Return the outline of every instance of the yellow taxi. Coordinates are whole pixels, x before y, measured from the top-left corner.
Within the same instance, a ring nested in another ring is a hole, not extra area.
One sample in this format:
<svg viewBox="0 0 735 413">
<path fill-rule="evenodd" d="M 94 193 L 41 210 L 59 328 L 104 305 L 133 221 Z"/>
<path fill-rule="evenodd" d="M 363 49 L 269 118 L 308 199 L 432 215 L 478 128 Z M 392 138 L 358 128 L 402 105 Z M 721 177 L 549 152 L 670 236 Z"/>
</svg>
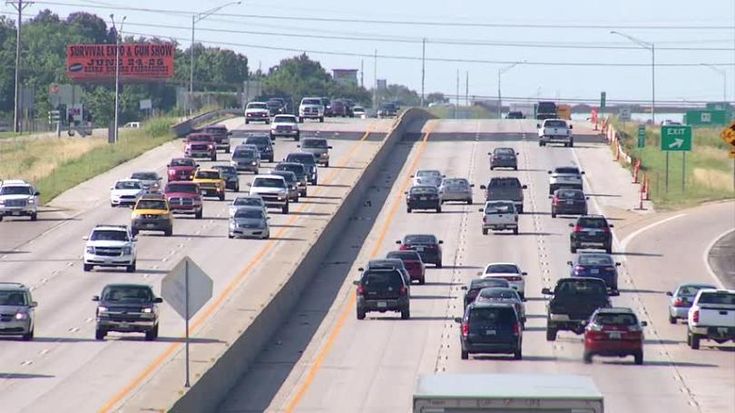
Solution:
<svg viewBox="0 0 735 413">
<path fill-rule="evenodd" d="M 224 179 L 220 170 L 216 169 L 209 169 L 201 168 L 196 170 L 193 179 L 193 181 L 199 184 L 201 190 L 202 196 L 213 197 L 217 197 L 221 201 L 225 200 L 225 196 L 226 184 Z"/>
<path fill-rule="evenodd" d="M 167 236 L 171 236 L 173 228 L 173 216 L 169 204 L 164 195 L 160 194 L 146 194 L 138 198 L 133 209 L 131 217 L 131 232 L 133 236 L 137 235 L 141 230 L 162 232 Z"/>
</svg>

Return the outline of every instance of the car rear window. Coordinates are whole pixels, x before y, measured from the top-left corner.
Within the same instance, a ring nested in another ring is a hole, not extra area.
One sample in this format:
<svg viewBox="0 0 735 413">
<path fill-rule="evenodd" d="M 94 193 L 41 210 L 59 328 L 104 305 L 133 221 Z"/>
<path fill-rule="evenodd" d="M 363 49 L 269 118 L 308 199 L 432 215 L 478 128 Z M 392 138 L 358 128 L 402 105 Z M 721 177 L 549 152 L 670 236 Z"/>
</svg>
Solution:
<svg viewBox="0 0 735 413">
<path fill-rule="evenodd" d="M 497 155 L 515 155 L 515 151 L 511 148 L 496 148 L 493 152 Z"/>
<path fill-rule="evenodd" d="M 399 289 L 402 285 L 402 277 L 398 271 L 366 271 L 362 278 L 362 282 L 366 287 L 383 288 L 389 288 Z"/>
<path fill-rule="evenodd" d="M 545 128 L 546 127 L 565 127 L 567 126 L 565 121 L 561 120 L 549 120 L 544 123 Z"/>
<path fill-rule="evenodd" d="M 633 314 L 629 313 L 610 313 L 606 312 L 604 313 L 599 313 L 594 317 L 594 322 L 599 325 L 613 325 L 628 326 L 637 325 L 638 323 L 637 317 Z"/>
<path fill-rule="evenodd" d="M 292 172 L 298 176 L 303 176 L 305 172 L 304 170 L 304 166 L 301 164 L 297 164 L 293 163 L 285 164 L 282 163 L 277 165 L 276 166 L 275 170 L 291 171 Z"/>
<path fill-rule="evenodd" d="M 106 301 L 128 303 L 143 303 L 152 301 L 153 296 L 149 287 L 139 286 L 141 287 L 133 286 L 121 286 L 119 287 L 108 287 L 103 291 L 102 300 Z"/>
<path fill-rule="evenodd" d="M 565 295 L 569 294 L 580 295 L 607 295 L 606 288 L 604 282 L 593 282 L 588 279 L 580 279 L 576 280 L 563 282 L 558 285 L 556 291 L 557 294 L 561 293 Z"/>
<path fill-rule="evenodd" d="M 302 147 L 305 148 L 325 148 L 329 145 L 327 145 L 327 141 L 324 139 L 306 139 L 302 141 Z"/>
<path fill-rule="evenodd" d="M 403 260 L 414 261 L 421 261 L 420 255 L 414 251 L 392 251 L 387 254 L 387 258 L 394 258 Z"/>
<path fill-rule="evenodd" d="M 416 174 L 417 177 L 436 177 L 441 176 L 441 172 L 437 170 L 418 170 Z"/>
<path fill-rule="evenodd" d="M 197 185 L 193 184 L 184 183 L 178 184 L 180 183 L 170 183 L 165 187 L 165 192 L 170 193 L 198 193 L 198 189 Z"/>
<path fill-rule="evenodd" d="M 289 171 L 275 171 L 271 174 L 275 175 L 282 176 L 287 183 L 291 183 L 296 181 L 296 177 L 294 173 Z"/>
<path fill-rule="evenodd" d="M 485 288 L 480 291 L 480 297 L 484 298 L 501 299 L 515 299 L 519 298 L 515 290 L 508 288 L 499 288 L 491 287 L 489 288 Z"/>
<path fill-rule="evenodd" d="M 601 218 L 579 218 L 577 225 L 587 228 L 603 228 L 607 227 L 607 223 L 605 219 Z"/>
<path fill-rule="evenodd" d="M 485 214 L 489 215 L 496 214 L 506 214 L 513 213 L 515 209 L 514 204 L 510 203 L 495 203 L 488 205 L 485 209 Z"/>
<path fill-rule="evenodd" d="M 513 309 L 509 307 L 501 307 L 497 308 L 474 308 L 470 311 L 469 318 L 469 322 L 470 326 L 478 324 L 487 325 L 487 324 L 500 325 L 512 324 L 516 321 Z"/>
<path fill-rule="evenodd" d="M 572 174 L 579 175 L 580 173 L 579 169 L 575 167 L 557 167 L 559 168 L 555 168 L 555 172 L 559 174 Z"/>
<path fill-rule="evenodd" d="M 437 242 L 436 237 L 432 235 L 409 235 L 404 238 L 404 243 L 409 244 L 436 244 Z"/>
<path fill-rule="evenodd" d="M 485 270 L 485 274 L 504 273 L 518 273 L 520 272 L 519 268 L 515 265 L 509 264 L 493 264 L 488 266 Z"/>
<path fill-rule="evenodd" d="M 495 287 L 505 288 L 509 287 L 509 281 L 501 279 L 495 279 L 490 278 L 486 279 L 482 279 L 472 280 L 470 288 L 479 290 L 484 288 Z"/>
<path fill-rule="evenodd" d="M 243 149 L 245 150 L 238 150 L 233 153 L 233 157 L 238 158 L 254 158 L 255 156 L 255 152 L 251 150 Z"/>
<path fill-rule="evenodd" d="M 687 285 L 689 286 L 684 286 L 680 287 L 677 295 L 682 296 L 695 296 L 701 288 L 702 289 L 715 289 L 716 287 L 709 285 Z"/>
<path fill-rule="evenodd" d="M 613 266 L 613 259 L 609 256 L 605 255 L 589 254 L 583 254 L 579 256 L 578 261 L 580 265 L 608 266 Z"/>
<path fill-rule="evenodd" d="M 286 161 L 289 162 L 293 162 L 305 164 L 314 164 L 315 162 L 314 156 L 310 153 L 306 153 L 304 154 L 291 154 L 287 155 Z"/>
<path fill-rule="evenodd" d="M 495 188 L 520 188 L 521 186 L 520 181 L 516 178 L 493 178 L 488 185 L 488 187 Z"/>
<path fill-rule="evenodd" d="M 699 304 L 714 304 L 735 305 L 735 294 L 726 292 L 707 292 L 701 294 L 699 300 Z"/>
<path fill-rule="evenodd" d="M 253 136 L 245 139 L 245 143 L 248 144 L 253 144 L 258 145 L 267 144 L 270 139 L 269 137 L 265 136 Z"/>
<path fill-rule="evenodd" d="M 218 165 L 213 168 L 220 170 L 222 174 L 227 175 L 235 175 L 237 174 L 237 170 L 232 166 Z"/>
<path fill-rule="evenodd" d="M 584 193 L 580 191 L 568 190 L 560 190 L 556 193 L 559 198 L 568 199 L 575 199 L 580 200 L 584 199 Z"/>
<path fill-rule="evenodd" d="M 432 186 L 424 186 L 420 187 L 412 187 L 410 191 L 411 194 L 436 194 L 437 192 L 437 188 Z"/>
</svg>

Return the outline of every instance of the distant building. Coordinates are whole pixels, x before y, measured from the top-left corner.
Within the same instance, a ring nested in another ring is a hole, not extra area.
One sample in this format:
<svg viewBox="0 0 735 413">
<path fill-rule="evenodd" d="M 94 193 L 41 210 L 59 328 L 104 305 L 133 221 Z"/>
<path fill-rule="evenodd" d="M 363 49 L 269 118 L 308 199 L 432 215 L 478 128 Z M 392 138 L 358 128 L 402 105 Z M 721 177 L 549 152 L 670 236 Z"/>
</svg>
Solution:
<svg viewBox="0 0 735 413">
<path fill-rule="evenodd" d="M 345 85 L 349 85 L 358 86 L 358 79 L 357 75 L 358 71 L 357 69 L 333 69 L 333 77 L 335 81 L 341 84 Z"/>
<path fill-rule="evenodd" d="M 379 91 L 386 90 L 387 88 L 387 80 L 385 79 L 377 79 L 377 90 Z"/>
</svg>

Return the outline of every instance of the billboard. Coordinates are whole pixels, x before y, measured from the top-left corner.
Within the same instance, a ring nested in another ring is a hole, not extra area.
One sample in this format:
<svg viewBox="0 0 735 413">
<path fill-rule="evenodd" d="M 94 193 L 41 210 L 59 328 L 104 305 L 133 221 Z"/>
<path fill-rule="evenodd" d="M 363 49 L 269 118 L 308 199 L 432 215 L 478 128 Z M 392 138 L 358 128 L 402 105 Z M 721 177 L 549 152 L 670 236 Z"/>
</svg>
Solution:
<svg viewBox="0 0 735 413">
<path fill-rule="evenodd" d="M 159 44 L 145 43 L 129 43 L 119 45 L 119 70 L 120 78 L 124 80 L 139 80 L 139 81 L 168 79 L 174 75 L 174 62 L 175 46 L 170 43 Z M 116 66 L 116 46 L 108 44 L 77 44 L 67 46 L 67 64 L 66 71 L 69 79 L 77 81 L 114 81 Z"/>
</svg>

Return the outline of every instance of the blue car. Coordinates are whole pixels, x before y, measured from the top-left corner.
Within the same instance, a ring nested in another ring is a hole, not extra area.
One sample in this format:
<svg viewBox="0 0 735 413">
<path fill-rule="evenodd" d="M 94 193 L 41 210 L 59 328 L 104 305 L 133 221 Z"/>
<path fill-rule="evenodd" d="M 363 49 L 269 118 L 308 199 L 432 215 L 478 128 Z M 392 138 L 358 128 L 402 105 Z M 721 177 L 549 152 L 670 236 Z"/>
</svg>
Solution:
<svg viewBox="0 0 735 413">
<path fill-rule="evenodd" d="M 610 295 L 619 295 L 618 284 L 618 275 L 617 268 L 621 263 L 615 262 L 610 254 L 602 253 L 591 253 L 583 252 L 575 256 L 574 261 L 568 261 L 570 268 L 570 275 L 574 277 L 599 278 L 605 282 Z"/>
</svg>

